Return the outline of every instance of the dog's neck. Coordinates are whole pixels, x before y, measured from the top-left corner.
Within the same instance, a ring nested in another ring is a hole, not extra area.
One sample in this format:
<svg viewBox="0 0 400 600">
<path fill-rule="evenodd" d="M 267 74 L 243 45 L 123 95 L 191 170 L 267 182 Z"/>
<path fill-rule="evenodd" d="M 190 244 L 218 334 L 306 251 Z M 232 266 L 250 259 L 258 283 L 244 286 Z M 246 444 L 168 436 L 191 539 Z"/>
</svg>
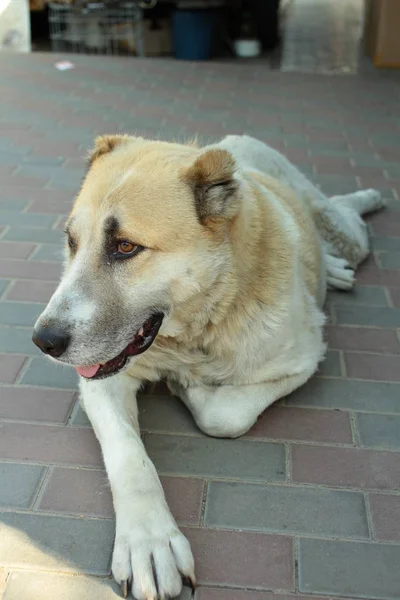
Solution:
<svg viewBox="0 0 400 600">
<path fill-rule="evenodd" d="M 241 323 L 257 317 L 261 306 L 268 302 L 267 286 L 268 254 L 269 242 L 274 242 L 276 236 L 273 223 L 266 227 L 266 219 L 259 217 L 266 208 L 259 198 L 252 184 L 245 180 L 242 187 L 243 196 L 239 213 L 229 222 L 221 222 L 215 234 L 225 239 L 226 251 L 225 259 L 216 278 L 207 289 L 202 291 L 178 308 L 177 320 L 180 324 L 180 330 L 174 339 L 177 343 L 198 345 L 201 339 L 201 345 L 211 345 L 225 327 L 232 327 L 232 318 L 240 316 Z M 256 280 L 258 289 L 254 289 Z"/>
</svg>

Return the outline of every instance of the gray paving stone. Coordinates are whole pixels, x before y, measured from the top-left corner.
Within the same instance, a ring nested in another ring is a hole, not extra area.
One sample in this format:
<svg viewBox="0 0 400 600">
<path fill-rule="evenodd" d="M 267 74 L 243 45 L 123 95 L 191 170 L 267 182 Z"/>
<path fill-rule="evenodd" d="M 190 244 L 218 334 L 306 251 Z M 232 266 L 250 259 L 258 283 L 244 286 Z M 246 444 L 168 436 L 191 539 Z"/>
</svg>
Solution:
<svg viewBox="0 0 400 600">
<path fill-rule="evenodd" d="M 1 198 L 0 201 L 0 211 L 14 211 L 19 212 L 23 210 L 29 204 L 28 200 L 22 200 L 16 199 L 8 200 Z"/>
<path fill-rule="evenodd" d="M 0 296 L 2 295 L 8 286 L 9 284 L 9 280 L 5 279 L 0 279 Z"/>
<path fill-rule="evenodd" d="M 80 185 L 80 179 L 74 178 L 70 180 L 66 179 L 58 179 L 52 178 L 46 185 L 46 189 L 51 190 L 69 190 L 73 192 L 78 192 Z M 59 212 L 65 212 L 64 210 Z M 87 145 L 90 146 L 90 144 Z M 82 175 L 83 177 L 83 172 Z"/>
<path fill-rule="evenodd" d="M 70 600 L 74 599 L 79 600 L 116 600 L 120 595 L 120 591 L 119 587 L 113 580 L 108 578 L 67 576 L 56 573 L 37 572 L 33 573 L 17 571 L 11 573 L 8 579 L 4 595 L 2 600 Z"/>
<path fill-rule="evenodd" d="M 283 444 L 279 444 L 260 442 L 250 442 L 239 440 L 229 440 L 208 438 L 147 434 L 144 438 L 144 442 L 150 457 L 159 471 L 164 474 L 173 474 L 192 475 L 249 480 L 274 481 L 284 481 L 286 477 L 285 472 L 285 449 Z"/>
<path fill-rule="evenodd" d="M 377 135 L 372 135 L 370 136 L 372 143 L 376 146 L 380 147 L 381 145 L 386 146 L 392 147 L 396 147 L 400 146 L 400 141 L 397 135 L 389 134 L 375 134 Z"/>
<path fill-rule="evenodd" d="M 5 507 L 27 508 L 30 506 L 42 475 L 44 471 L 43 467 L 14 463 L 0 463 L 0 479 L 1 483 L 0 490 L 0 506 Z"/>
<path fill-rule="evenodd" d="M 400 451 L 400 417 L 393 415 L 367 414 L 357 414 L 357 423 L 360 439 L 363 446 L 373 448 L 378 448 Z"/>
<path fill-rule="evenodd" d="M 9 241 L 39 242 L 44 243 L 61 243 L 64 237 L 62 230 L 37 229 L 13 227 L 6 232 L 2 239 Z"/>
<path fill-rule="evenodd" d="M 94 135 L 94 129 L 81 127 L 77 128 L 69 126 L 65 127 L 54 129 L 50 138 L 57 141 L 70 141 L 76 143 L 77 141 L 81 144 L 85 144 L 86 147 L 93 143 Z"/>
<path fill-rule="evenodd" d="M 78 183 L 83 174 L 83 169 L 73 168 L 64 166 L 57 166 L 46 163 L 36 164 L 32 165 L 28 164 L 21 164 L 18 169 L 15 175 L 39 177 L 40 178 L 53 178 L 61 181 L 66 180 L 73 180 Z"/>
<path fill-rule="evenodd" d="M 31 149 L 31 148 L 23 146 L 15 146 L 12 144 L 10 144 L 9 140 L 4 139 L 0 139 L 0 149 L 3 153 L 7 153 L 15 156 L 18 157 L 22 155 L 27 154 Z M 12 120 L 11 117 L 10 120 Z"/>
<path fill-rule="evenodd" d="M 379 250 L 393 252 L 400 252 L 400 237 L 379 236 L 370 237 L 373 250 Z M 399 201 L 396 202 L 400 205 Z"/>
<path fill-rule="evenodd" d="M 326 180 L 318 182 L 314 181 L 326 195 L 331 196 L 345 194 L 349 193 L 349 189 L 351 191 L 357 189 L 356 182 L 352 181 L 338 179 L 336 180 Z"/>
<path fill-rule="evenodd" d="M 378 260 L 381 265 L 382 269 L 400 269 L 400 252 L 379 252 Z"/>
<path fill-rule="evenodd" d="M 337 409 L 337 408 L 376 412 L 400 413 L 400 385 L 395 383 L 383 383 L 358 381 L 343 379 L 327 379 L 315 377 L 304 386 L 298 389 L 285 400 L 285 404 L 292 406 L 316 407 Z"/>
<path fill-rule="evenodd" d="M 0 516 L 0 565 L 11 568 L 16 567 L 30 569 L 56 570 L 67 572 L 79 571 L 91 574 L 103 574 L 108 575 L 114 532 L 114 523 L 110 520 L 88 519 L 80 519 L 30 514 L 7 513 L 3 512 Z"/>
<path fill-rule="evenodd" d="M 0 148 L 0 165 L 4 165 L 6 166 L 10 165 L 14 167 L 19 164 L 22 160 L 22 156 L 20 155 L 16 155 L 15 153 L 2 151 Z M 1 126 L 1 121 L 0 124 Z"/>
<path fill-rule="evenodd" d="M 337 304 L 341 305 L 343 304 L 373 306 L 388 306 L 386 295 L 384 290 L 382 287 L 365 285 L 365 286 L 356 285 L 353 290 L 348 292 L 330 291 L 327 296 L 327 301 L 333 304 Z"/>
<path fill-rule="evenodd" d="M 400 204 L 399 199 L 395 196 L 396 192 L 394 188 L 390 190 L 383 190 L 381 186 L 380 185 L 380 190 L 387 204 L 387 208 L 391 211 L 400 211 Z M 389 181 L 388 184 L 390 185 Z"/>
<path fill-rule="evenodd" d="M 57 218 L 57 215 L 52 215 L 28 213 L 20 213 L 13 211 L 0 210 L 0 225 L 7 225 L 22 228 L 35 228 L 42 229 L 51 228 Z M 24 241 L 28 241 L 25 237 Z"/>
<path fill-rule="evenodd" d="M 340 359 L 340 354 L 338 350 L 328 350 L 326 354 L 325 360 L 320 364 L 318 369 L 318 373 L 323 376 L 334 376 L 339 377 L 342 375 L 342 371 Z"/>
<path fill-rule="evenodd" d="M 398 600 L 400 587 L 400 546 L 392 545 L 305 539 L 301 539 L 299 549 L 299 586 L 301 592 L 308 593 L 345 596 L 353 598 L 357 597 L 369 599 Z"/>
<path fill-rule="evenodd" d="M 391 167 L 395 164 L 381 159 L 373 155 L 363 155 L 356 153 L 353 158 L 355 166 L 368 167 L 377 167 L 386 168 Z"/>
<path fill-rule="evenodd" d="M 80 402 L 78 401 L 73 408 L 69 422 L 72 426 L 79 427 L 92 427 L 86 413 L 82 407 Z"/>
<path fill-rule="evenodd" d="M 326 183 L 326 185 L 338 185 L 345 188 L 349 191 L 356 190 L 357 188 L 357 184 L 355 176 L 348 172 L 345 174 L 320 174 L 316 175 L 313 179 L 322 186 L 322 189 Z M 339 140 L 330 140 L 329 142 L 344 146 L 346 144 Z M 311 148 L 313 146 L 310 144 Z"/>
<path fill-rule="evenodd" d="M 53 363 L 49 359 L 38 357 L 33 359 L 21 381 L 22 384 L 48 387 L 52 387 L 64 389 L 77 389 L 78 385 L 78 376 L 74 368 Z"/>
<path fill-rule="evenodd" d="M 347 324 L 367 326 L 386 327 L 393 328 L 400 327 L 400 309 L 380 307 L 352 306 L 337 306 L 336 308 L 337 324 Z"/>
<path fill-rule="evenodd" d="M 0 304 L 0 322 L 2 325 L 33 326 L 36 320 L 45 307 L 45 304 L 35 303 L 21 303 L 1 301 Z"/>
<path fill-rule="evenodd" d="M 26 165 L 52 165 L 61 166 L 64 160 L 62 157 L 54 156 L 53 157 L 47 156 L 39 156 L 32 154 L 22 156 L 21 164 Z"/>
<path fill-rule="evenodd" d="M 40 351 L 38 349 L 32 342 L 32 327 L 21 328 L 8 326 L 0 326 L 0 352 L 34 355 L 38 355 Z"/>
<path fill-rule="evenodd" d="M 288 135 L 283 136 L 279 134 L 275 134 L 269 135 L 269 133 L 263 141 L 268 141 L 266 142 L 273 146 L 273 140 L 283 140 L 286 147 L 291 148 L 308 148 L 308 142 L 304 137 L 300 137 Z"/>
<path fill-rule="evenodd" d="M 64 256 L 65 252 L 64 246 L 60 244 L 43 244 L 37 251 L 32 258 L 32 260 L 54 261 L 61 262 L 64 260 Z"/>
<path fill-rule="evenodd" d="M 343 143 L 340 143 L 341 149 L 322 147 L 324 143 L 318 144 L 314 142 L 310 147 L 310 153 L 311 157 L 315 157 L 324 156 L 336 158 L 351 158 L 354 156 L 354 152 L 349 149 L 347 144 L 343 145 Z"/>
<path fill-rule="evenodd" d="M 197 433 L 203 437 L 205 435 L 198 429 L 190 412 L 178 398 L 166 395 L 146 395 L 140 395 L 138 399 L 139 413 L 139 421 L 141 430 L 152 432 L 185 433 Z"/>
<path fill-rule="evenodd" d="M 205 515 L 205 525 L 225 529 L 242 529 L 333 537 L 368 538 L 369 534 L 366 512 L 363 495 L 359 493 L 313 488 L 313 489 L 290 486 L 269 486 L 216 482 L 210 482 L 209 487 Z"/>
</svg>

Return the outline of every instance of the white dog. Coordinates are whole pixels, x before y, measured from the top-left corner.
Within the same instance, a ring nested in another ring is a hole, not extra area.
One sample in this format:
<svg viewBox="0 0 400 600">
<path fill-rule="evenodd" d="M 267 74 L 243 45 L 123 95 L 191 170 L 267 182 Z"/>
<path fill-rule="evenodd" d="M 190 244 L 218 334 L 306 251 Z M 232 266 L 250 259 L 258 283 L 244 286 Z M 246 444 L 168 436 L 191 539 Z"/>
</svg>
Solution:
<svg viewBox="0 0 400 600">
<path fill-rule="evenodd" d="M 354 270 L 368 253 L 368 237 L 360 214 L 383 207 L 379 192 L 368 190 L 328 199 L 279 153 L 250 137 L 230 136 L 218 144 L 204 148 L 115 135 L 98 138 L 91 159 L 91 165 L 67 224 L 68 258 L 61 283 L 35 326 L 33 341 L 52 358 L 75 367 L 79 373 L 83 403 L 100 443 L 112 490 L 116 517 L 116 534 L 112 571 L 125 596 L 130 592 L 139 600 L 161 600 L 181 593 L 181 575 L 195 582 L 193 558 L 188 541 L 179 531 L 167 505 L 158 476 L 141 441 L 135 395 L 144 382 L 166 379 L 190 410 L 199 428 L 211 436 L 236 437 L 245 433 L 268 406 L 308 381 L 324 356 L 322 308 L 327 285 L 350 290 L 354 280 Z"/>
</svg>

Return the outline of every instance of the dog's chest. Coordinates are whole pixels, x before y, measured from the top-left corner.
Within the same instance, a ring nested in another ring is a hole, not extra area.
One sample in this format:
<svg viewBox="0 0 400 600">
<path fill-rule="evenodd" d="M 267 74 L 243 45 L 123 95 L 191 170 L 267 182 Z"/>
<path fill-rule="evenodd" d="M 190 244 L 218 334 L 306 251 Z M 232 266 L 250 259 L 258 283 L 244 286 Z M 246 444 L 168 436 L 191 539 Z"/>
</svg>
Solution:
<svg viewBox="0 0 400 600">
<path fill-rule="evenodd" d="M 228 378 L 232 368 L 232 360 L 227 357 L 221 357 L 203 347 L 190 347 L 180 344 L 171 343 L 167 345 L 155 345 L 135 363 L 133 376 L 151 381 L 157 381 L 161 379 L 171 379 L 177 381 L 182 385 L 216 384 Z"/>
</svg>

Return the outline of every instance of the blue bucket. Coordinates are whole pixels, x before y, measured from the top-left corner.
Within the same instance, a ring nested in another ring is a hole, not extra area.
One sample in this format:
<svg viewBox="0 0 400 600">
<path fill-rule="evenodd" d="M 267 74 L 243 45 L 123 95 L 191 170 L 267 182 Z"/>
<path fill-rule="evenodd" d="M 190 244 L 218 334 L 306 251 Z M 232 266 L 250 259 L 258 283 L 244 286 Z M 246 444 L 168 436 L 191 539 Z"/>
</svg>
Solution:
<svg viewBox="0 0 400 600">
<path fill-rule="evenodd" d="M 211 59 L 214 41 L 214 34 L 216 22 L 216 13 L 211 10 L 194 10 L 176 10 L 173 15 L 172 30 L 174 52 L 176 59 L 198 61 Z"/>
</svg>

